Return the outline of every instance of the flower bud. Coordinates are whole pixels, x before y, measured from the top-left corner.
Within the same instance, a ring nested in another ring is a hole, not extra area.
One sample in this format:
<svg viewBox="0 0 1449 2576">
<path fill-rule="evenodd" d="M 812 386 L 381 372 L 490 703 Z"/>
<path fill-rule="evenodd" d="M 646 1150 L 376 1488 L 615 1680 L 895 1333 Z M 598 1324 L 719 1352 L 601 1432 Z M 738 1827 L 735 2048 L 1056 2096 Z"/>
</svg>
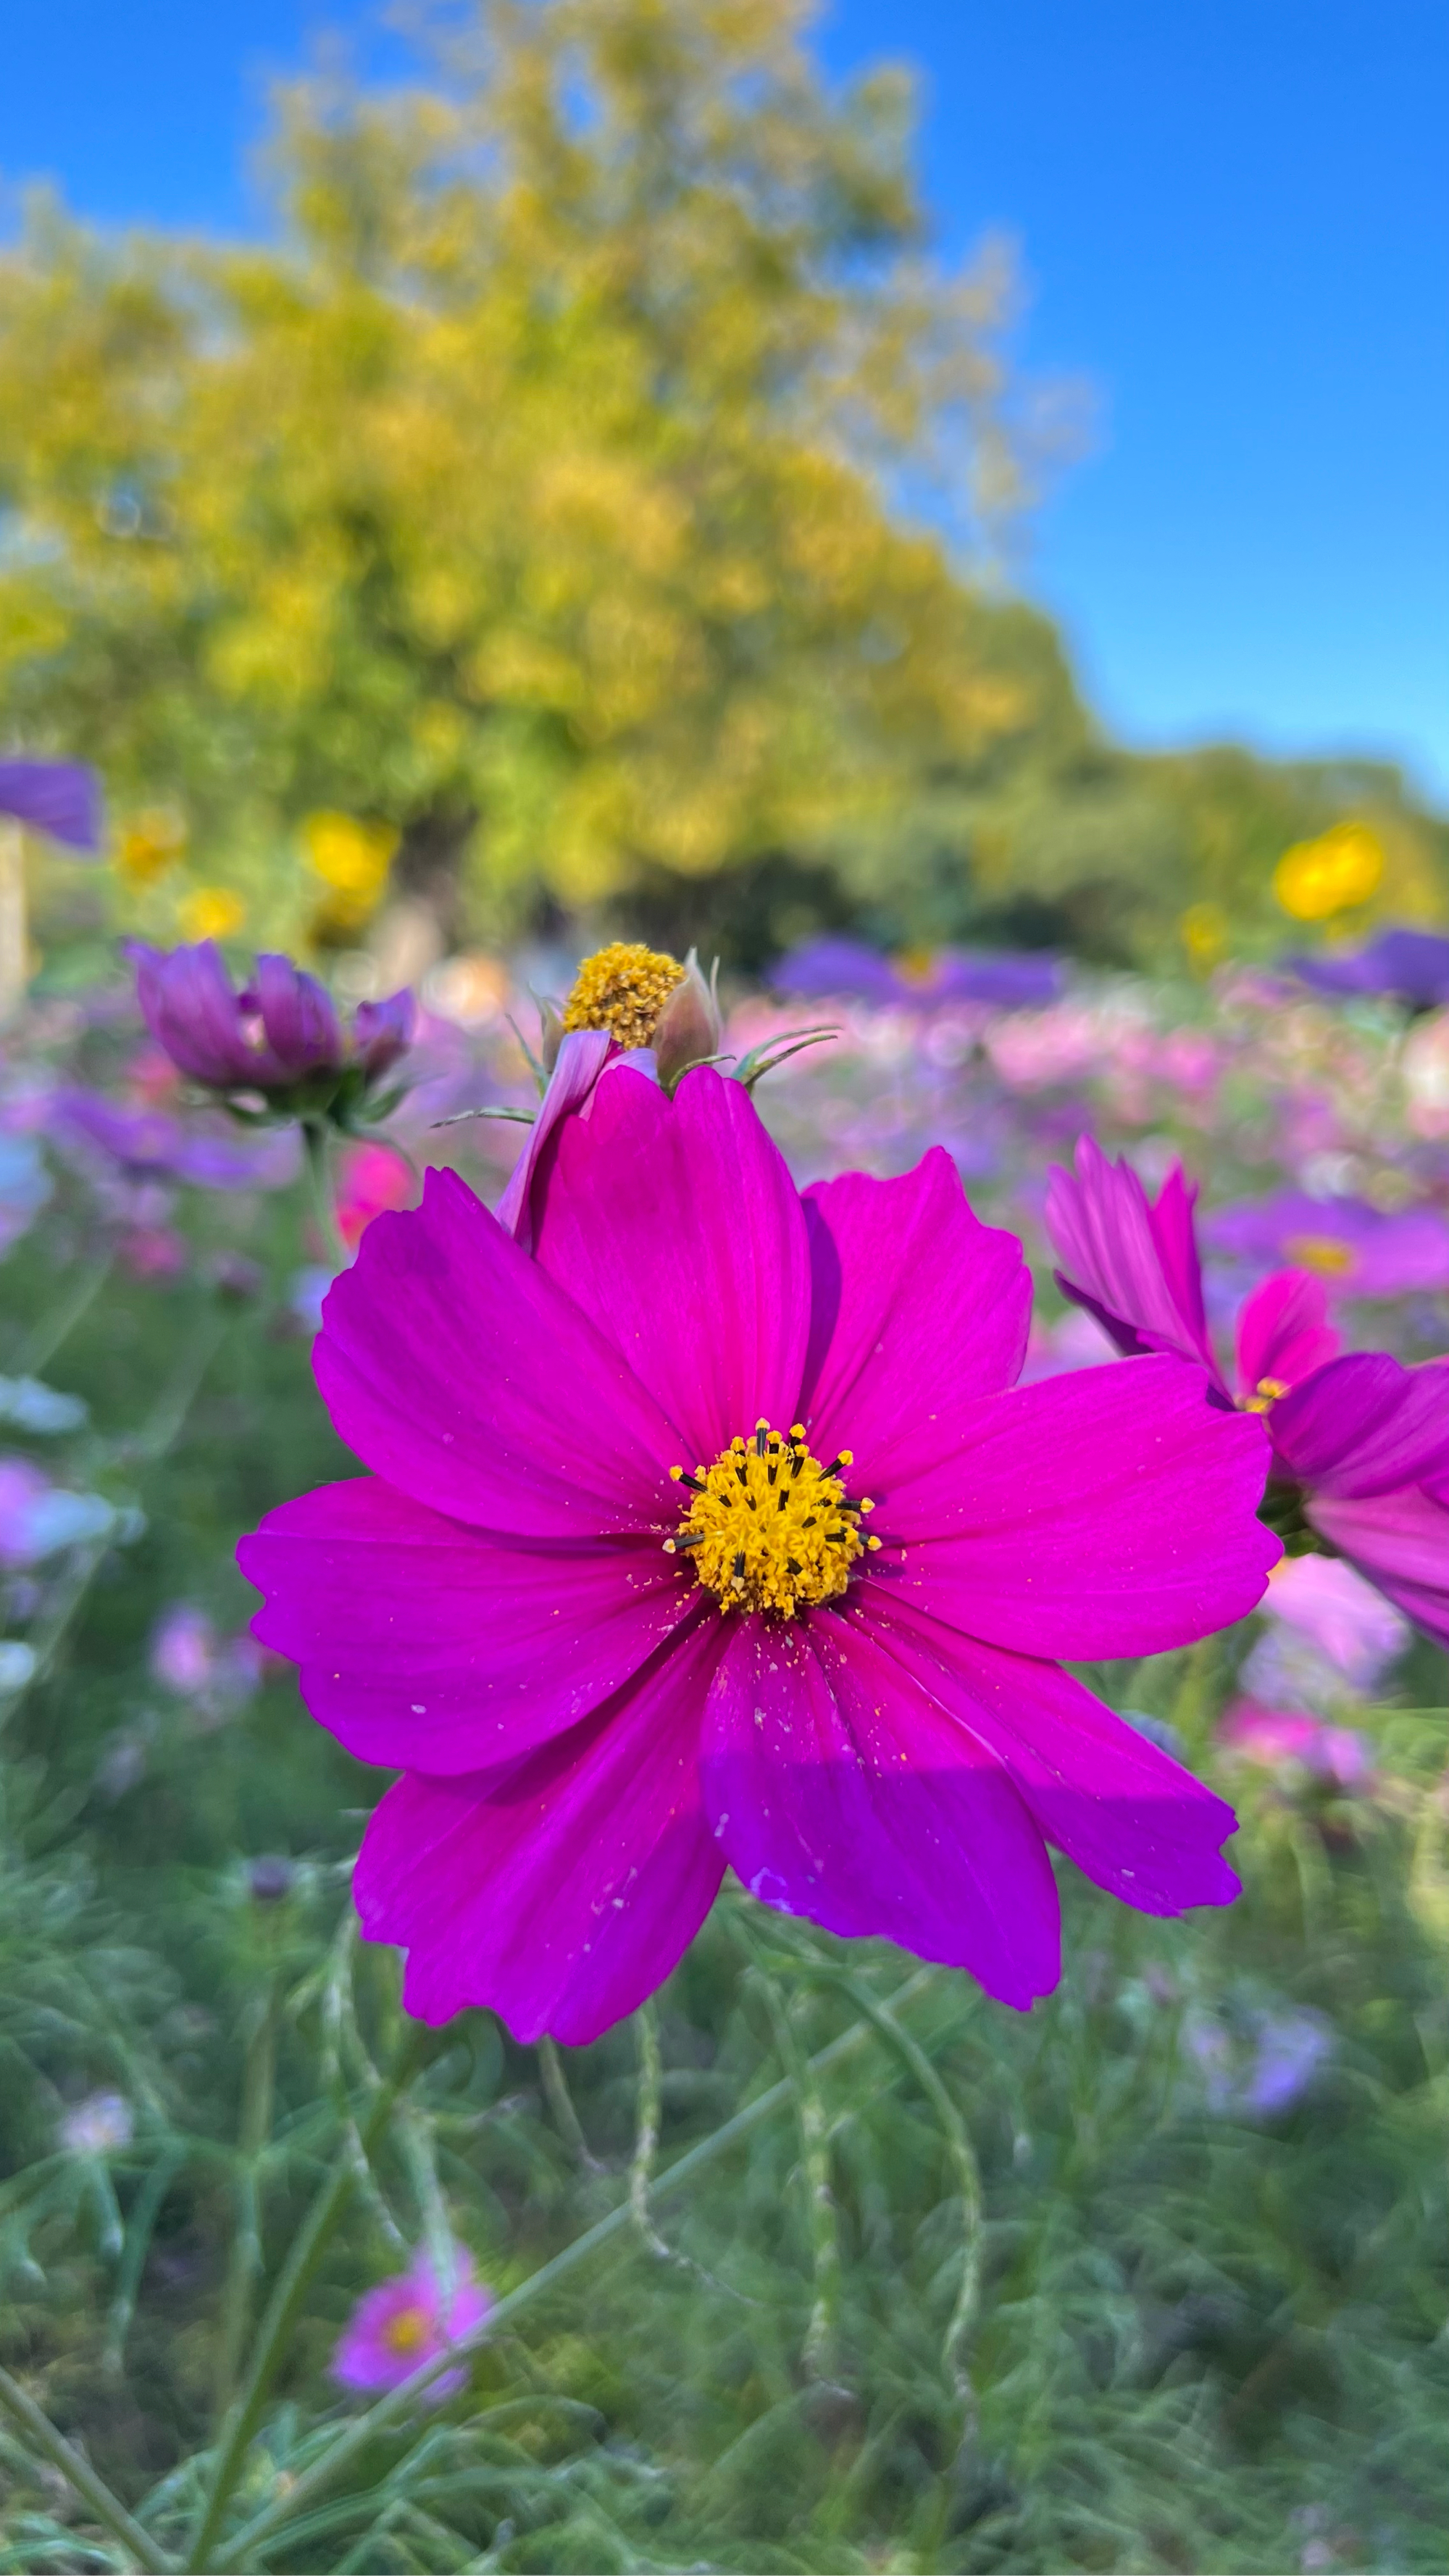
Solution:
<svg viewBox="0 0 1449 2576">
<path fill-rule="evenodd" d="M 712 981 L 707 985 L 701 972 L 696 951 L 692 947 L 685 962 L 684 977 L 670 994 L 660 1014 L 652 1041 L 660 1083 L 669 1092 L 690 1066 L 719 1054 L 721 1019 Z"/>
</svg>

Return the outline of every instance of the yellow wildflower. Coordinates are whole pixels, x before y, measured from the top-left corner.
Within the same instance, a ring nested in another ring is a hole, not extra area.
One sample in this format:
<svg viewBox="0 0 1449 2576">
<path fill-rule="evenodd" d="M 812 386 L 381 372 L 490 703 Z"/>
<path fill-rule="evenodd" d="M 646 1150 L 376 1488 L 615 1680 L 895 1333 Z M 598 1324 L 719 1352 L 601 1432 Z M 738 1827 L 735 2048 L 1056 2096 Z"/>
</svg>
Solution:
<svg viewBox="0 0 1449 2576">
<path fill-rule="evenodd" d="M 1296 843 L 1285 852 L 1273 874 L 1273 889 L 1280 906 L 1294 918 L 1303 921 L 1326 919 L 1340 911 L 1363 904 L 1376 892 L 1384 873 L 1385 855 L 1380 839 L 1366 823 L 1345 820 L 1314 840 Z"/>
<path fill-rule="evenodd" d="M 201 887 L 186 897 L 179 906 L 179 919 L 185 938 L 195 942 L 225 938 L 237 932 L 245 922 L 247 907 L 242 898 L 232 890 L 220 887 Z"/>
</svg>

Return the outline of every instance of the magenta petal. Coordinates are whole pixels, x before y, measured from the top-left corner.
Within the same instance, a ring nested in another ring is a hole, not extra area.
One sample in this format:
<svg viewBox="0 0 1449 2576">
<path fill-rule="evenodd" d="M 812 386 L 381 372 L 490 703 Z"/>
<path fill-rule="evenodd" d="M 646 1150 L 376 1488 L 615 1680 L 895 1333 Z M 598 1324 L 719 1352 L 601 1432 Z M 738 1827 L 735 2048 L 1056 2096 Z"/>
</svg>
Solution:
<svg viewBox="0 0 1449 2576">
<path fill-rule="evenodd" d="M 1021 2009 L 1054 1988 L 1060 1972 L 1058 1903 L 1044 1844 L 1006 1772 L 983 1743 L 883 1651 L 864 1619 L 823 1612 L 804 1625 L 773 1631 L 754 1621 L 736 1624 L 709 1696 L 702 1752 L 705 1797 L 714 1831 L 740 1878 L 760 1901 L 846 1937 L 883 1936 L 924 1957 L 966 1967 L 988 1991 Z"/>
<path fill-rule="evenodd" d="M 376 1079 L 389 1070 L 412 1042 L 417 1014 L 411 990 L 404 988 L 377 1002 L 361 1002 L 356 1009 L 354 1024 L 358 1060 L 370 1077 Z"/>
<path fill-rule="evenodd" d="M 269 1045 L 289 1076 L 295 1077 L 315 1069 L 340 1065 L 343 1052 L 341 1031 L 331 999 L 317 980 L 300 969 L 283 954 L 260 954 L 255 961 L 253 989 Z"/>
<path fill-rule="evenodd" d="M 535 1122 L 497 1207 L 498 1220 L 529 1252 L 533 1248 L 535 1197 L 553 1158 L 551 1145 L 561 1122 L 588 1100 L 606 1064 L 613 1041 L 608 1031 L 582 1030 L 566 1033 Z"/>
<path fill-rule="evenodd" d="M 853 1174 L 810 1189 L 805 1200 L 812 1268 L 811 1341 L 800 1404 L 817 1456 L 850 1447 L 857 1463 L 852 1483 L 857 1490 L 918 1473 L 953 1453 L 961 1407 L 1013 1384 L 1020 1371 L 1030 1323 L 1031 1281 L 1016 1237 L 982 1225 L 970 1209 L 952 1159 L 938 1146 L 908 1175 L 884 1181 Z"/>
<path fill-rule="evenodd" d="M 1078 1140 L 1075 1174 L 1054 1167 L 1048 1190 L 1045 1221 L 1061 1266 L 1057 1276 L 1065 1294 L 1094 1314 L 1127 1354 L 1160 1350 L 1202 1363 L 1225 1393 L 1207 1330 L 1192 1217 L 1195 1194 L 1175 1167 L 1153 1208 L 1137 1175 L 1125 1161 L 1110 1162 L 1091 1137 Z"/>
<path fill-rule="evenodd" d="M 1055 1665 L 966 1641 L 931 1620 L 903 1611 L 877 1622 L 883 1641 L 905 1668 L 980 1736 L 1009 1772 L 1042 1833 L 1096 1884 L 1145 1913 L 1175 1914 L 1191 1906 L 1232 1902 L 1240 1884 L 1218 1848 L 1237 1828 L 1232 1809 Z"/>
<path fill-rule="evenodd" d="M 686 1074 L 672 1100 L 643 1075 L 618 1067 L 597 1086 L 588 1119 L 565 1124 L 536 1235 L 536 1259 L 608 1336 L 678 1428 L 674 1458 L 686 1465 L 710 1462 L 735 1435 L 752 1431 L 761 1415 L 783 1430 L 795 1419 L 809 1322 L 809 1270 L 805 1223 L 797 1192 L 744 1087 L 704 1068 Z"/>
<path fill-rule="evenodd" d="M 668 1473 L 679 1441 L 644 1388 L 591 1322 L 518 1246 L 452 1171 L 429 1170 L 420 1209 L 376 1217 L 363 1236 L 356 1262 L 330 1288 L 314 1358 L 316 1378 L 339 1434 L 375 1472 L 425 1505 L 508 1536 L 579 1540 L 673 1523 L 679 1515 Z"/>
<path fill-rule="evenodd" d="M 1328 1300 L 1324 1282 L 1306 1271 L 1289 1269 L 1271 1274 L 1246 1298 L 1237 1321 L 1237 1361 L 1239 1384 L 1251 1396 L 1265 1379 L 1291 1388 L 1337 1355 L 1341 1337 L 1328 1321 Z"/>
<path fill-rule="evenodd" d="M 1319 1369 L 1272 1407 L 1269 1422 L 1274 1447 L 1288 1473 L 1318 1493 L 1350 1498 L 1386 1493 L 1449 1471 L 1449 1374 L 1434 1364 L 1411 1370 L 1386 1353 L 1342 1356 Z"/>
<path fill-rule="evenodd" d="M 126 950 L 136 968 L 138 1002 L 153 1036 L 181 1070 L 205 1085 L 227 1089 L 280 1080 L 285 1070 L 269 1051 L 251 1049 L 244 1038 L 239 1000 L 218 950 L 209 942 L 164 953 L 137 941 Z"/>
<path fill-rule="evenodd" d="M 1363 1499 L 1311 1498 L 1306 1516 L 1358 1570 L 1407 1616 L 1449 1649 L 1449 1494 L 1442 1501 L 1416 1487 Z"/>
<path fill-rule="evenodd" d="M 699 1708 L 722 1645 L 721 1621 L 705 1617 L 621 1700 L 504 1773 L 448 1783 L 407 1776 L 386 1795 L 369 1826 L 353 1881 L 366 1935 L 407 1948 L 406 2009 L 432 2025 L 468 2005 L 492 2007 L 521 2042 L 549 2035 L 582 2046 L 640 2004 L 669 1974 L 703 1920 L 718 1888 L 724 1865 L 703 1817 L 698 1774 Z"/>
<path fill-rule="evenodd" d="M 378 1479 L 361 1478 L 320 1489 L 280 1507 L 237 1550 L 241 1570 L 267 1598 L 252 1627 L 259 1641 L 299 1663 L 302 1694 L 311 1713 L 359 1759 L 445 1777 L 497 1766 L 580 1721 L 641 1667 L 697 1603 L 697 1588 L 650 1540 L 573 1551 L 500 1546 L 462 1523 L 445 1519 Z"/>
<path fill-rule="evenodd" d="M 1269 1452 L 1259 1418 L 1212 1405 L 1202 1371 L 1159 1356 L 1056 1377 L 982 1402 L 962 1428 L 961 1452 L 950 1464 L 884 1495 L 874 1524 L 886 1545 L 872 1561 L 867 1587 L 926 1611 L 969 1636 L 1047 1660 L 1152 1653 L 1188 1642 L 1242 1617 L 1257 1604 L 1282 1547 L 1257 1518 Z"/>
</svg>

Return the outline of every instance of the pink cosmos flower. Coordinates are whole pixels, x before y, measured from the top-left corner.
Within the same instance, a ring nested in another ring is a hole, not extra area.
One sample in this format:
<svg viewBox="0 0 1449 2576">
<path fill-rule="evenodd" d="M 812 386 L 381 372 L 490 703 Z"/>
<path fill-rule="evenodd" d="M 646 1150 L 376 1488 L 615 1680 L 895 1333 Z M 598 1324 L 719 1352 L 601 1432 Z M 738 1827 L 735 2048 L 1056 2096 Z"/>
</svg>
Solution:
<svg viewBox="0 0 1449 2576">
<path fill-rule="evenodd" d="M 372 1087 L 393 1067 L 411 1041 L 414 1017 L 413 996 L 404 990 L 380 1002 L 359 1004 L 351 1030 L 345 1032 L 326 988 L 282 955 L 259 955 L 251 984 L 238 994 L 217 948 L 211 941 L 166 952 L 132 941 L 126 951 L 135 964 L 139 1004 L 154 1040 L 188 1078 L 224 1094 L 253 1091 L 290 1114 L 327 1114 L 345 1123 Z"/>
<path fill-rule="evenodd" d="M 331 2366 L 333 2377 L 346 2387 L 362 2391 L 389 2390 L 471 2332 L 489 2315 L 494 2302 L 488 2288 L 476 2279 L 468 2249 L 453 2244 L 453 2282 L 444 2288 L 428 2249 L 420 2247 L 409 2270 L 363 2295 L 337 2344 Z M 428 2388 L 429 2402 L 442 2400 L 464 2385 L 464 2371 L 443 2372 Z"/>
<path fill-rule="evenodd" d="M 847 1176 L 799 1194 L 742 1086 L 701 1068 L 673 1098 L 626 1068 L 597 1085 L 589 1118 L 564 1119 L 530 1257 L 453 1172 L 430 1172 L 420 1210 L 378 1218 L 328 1296 L 315 1371 L 338 1432 L 373 1472 L 284 1504 L 238 1552 L 266 1601 L 254 1633 L 298 1662 L 308 1706 L 358 1757 L 404 1769 L 371 1822 L 354 1883 L 366 1933 L 408 1948 L 407 2006 L 430 2023 L 486 2002 L 522 2037 L 589 2041 L 667 1976 L 708 1911 L 728 1861 L 758 1899 L 847 1935 L 879 1935 L 971 1971 L 995 1994 L 1023 2008 L 1059 1978 L 1059 1916 L 1048 1839 L 1101 1885 L 1148 1912 L 1230 1901 L 1237 1883 L 1218 1853 L 1233 1813 L 1058 1668 L 1057 1659 L 1151 1653 L 1205 1634 L 1253 1607 L 1280 1548 L 1256 1517 L 1267 1448 L 1256 1419 L 1209 1405 L 1202 1375 L 1162 1358 L 1013 1389 L 1027 1339 L 1031 1284 L 1018 1241 L 977 1222 L 941 1149 L 900 1180 Z"/>
<path fill-rule="evenodd" d="M 1195 1190 L 1174 1166 L 1154 1205 L 1127 1162 L 1110 1163 L 1090 1137 L 1078 1142 L 1075 1174 L 1054 1170 L 1046 1207 L 1046 1224 L 1063 1266 L 1055 1275 L 1065 1295 L 1096 1317 L 1124 1354 L 1171 1352 L 1206 1368 L 1217 1400 L 1263 1414 L 1274 1450 L 1264 1511 L 1289 1537 L 1315 1537 L 1349 1560 L 1402 1611 L 1440 1641 L 1449 1644 L 1449 1361 L 1409 1368 L 1383 1352 L 1340 1356 L 1322 1281 L 1299 1269 L 1273 1273 L 1250 1294 L 1238 1315 L 1236 1387 L 1222 1369 L 1208 1332 L 1193 1221 Z"/>
</svg>

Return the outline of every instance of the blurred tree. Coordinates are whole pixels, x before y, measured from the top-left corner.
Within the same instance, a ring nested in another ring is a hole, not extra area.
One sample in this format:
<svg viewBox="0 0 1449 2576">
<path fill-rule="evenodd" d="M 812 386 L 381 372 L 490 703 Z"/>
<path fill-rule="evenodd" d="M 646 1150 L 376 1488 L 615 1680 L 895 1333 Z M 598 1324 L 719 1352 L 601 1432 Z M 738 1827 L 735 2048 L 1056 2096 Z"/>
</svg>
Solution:
<svg viewBox="0 0 1449 2576">
<path fill-rule="evenodd" d="M 307 817 L 320 810 L 398 827 L 393 883 L 457 912 L 456 865 L 467 844 L 485 926 L 510 927 L 542 893 L 572 909 L 789 855 L 823 865 L 844 827 L 896 811 L 918 773 L 1022 728 L 1023 702 L 937 535 L 909 526 L 891 500 L 928 479 L 981 550 L 1029 497 L 1036 446 L 1000 344 L 1014 302 L 1010 259 L 999 244 L 954 274 L 930 262 L 912 173 L 910 85 L 889 71 L 828 95 L 804 47 L 805 0 L 478 0 L 439 32 L 431 86 L 383 98 L 320 79 L 283 94 L 272 157 L 288 222 L 280 248 L 95 238 L 42 204 L 0 271 L 0 726 L 86 746 L 123 808 L 177 810 L 197 865 L 250 891 L 259 910 L 330 919 L 301 867 Z M 132 904 L 175 907 L 189 879 L 128 869 Z"/>
</svg>

